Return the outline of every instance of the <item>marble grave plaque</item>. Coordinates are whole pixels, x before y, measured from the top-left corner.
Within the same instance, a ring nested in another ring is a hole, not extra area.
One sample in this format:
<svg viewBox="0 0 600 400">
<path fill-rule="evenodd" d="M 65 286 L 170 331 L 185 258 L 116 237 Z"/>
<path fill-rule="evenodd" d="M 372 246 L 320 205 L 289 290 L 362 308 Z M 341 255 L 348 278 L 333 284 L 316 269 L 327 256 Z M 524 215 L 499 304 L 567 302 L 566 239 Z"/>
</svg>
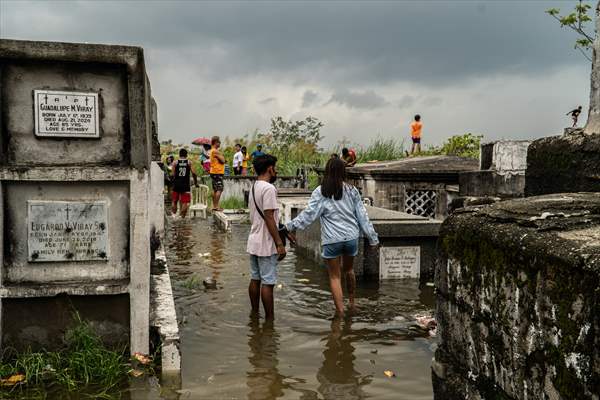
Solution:
<svg viewBox="0 0 600 400">
<path fill-rule="evenodd" d="M 380 247 L 380 256 L 379 275 L 381 280 L 388 279 L 393 279 L 420 278 L 420 246 L 400 246 L 398 247 Z"/>
<path fill-rule="evenodd" d="M 27 201 L 28 245 L 28 262 L 60 262 L 94 260 L 108 261 L 108 237 L 107 214 L 107 203 L 102 201 L 81 202 L 61 201 Z"/>
<path fill-rule="evenodd" d="M 61 137 L 84 138 L 99 138 L 99 125 L 98 94 L 93 92 L 74 92 L 68 91 L 34 90 L 35 124 L 35 135 L 39 137 Z"/>
</svg>

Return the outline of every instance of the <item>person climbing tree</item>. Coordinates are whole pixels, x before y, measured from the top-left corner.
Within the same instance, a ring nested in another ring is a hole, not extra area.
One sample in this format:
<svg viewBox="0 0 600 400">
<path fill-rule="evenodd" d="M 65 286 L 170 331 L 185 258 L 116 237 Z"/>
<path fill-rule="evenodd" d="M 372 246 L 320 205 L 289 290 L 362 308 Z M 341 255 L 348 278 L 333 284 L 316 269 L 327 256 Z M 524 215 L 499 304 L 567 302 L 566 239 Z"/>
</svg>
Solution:
<svg viewBox="0 0 600 400">
<path fill-rule="evenodd" d="M 578 120 L 578 118 L 582 110 L 582 106 L 578 106 L 577 108 L 567 113 L 566 116 L 571 115 L 573 122 L 573 123 L 572 127 L 576 127 Z"/>
</svg>

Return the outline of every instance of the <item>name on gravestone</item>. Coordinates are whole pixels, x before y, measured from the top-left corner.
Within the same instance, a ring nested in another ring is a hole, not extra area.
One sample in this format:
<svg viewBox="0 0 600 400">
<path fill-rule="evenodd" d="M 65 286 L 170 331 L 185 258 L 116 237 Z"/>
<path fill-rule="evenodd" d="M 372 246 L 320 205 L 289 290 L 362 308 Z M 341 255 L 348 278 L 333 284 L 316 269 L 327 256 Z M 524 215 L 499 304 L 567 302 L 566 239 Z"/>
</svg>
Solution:
<svg viewBox="0 0 600 400">
<path fill-rule="evenodd" d="M 28 214 L 28 262 L 56 262 L 92 260 L 108 260 L 108 244 L 107 203 L 102 201 L 85 202 L 57 201 L 36 201 L 31 200 L 27 202 Z"/>
<path fill-rule="evenodd" d="M 381 247 L 380 252 L 380 279 L 396 279 L 419 278 L 420 274 L 420 246 L 400 246 L 398 247 Z"/>
<path fill-rule="evenodd" d="M 53 90 L 34 90 L 35 126 L 35 135 L 41 137 L 63 137 L 86 138 L 99 138 L 98 101 L 98 94 L 93 92 L 51 91 Z"/>
</svg>

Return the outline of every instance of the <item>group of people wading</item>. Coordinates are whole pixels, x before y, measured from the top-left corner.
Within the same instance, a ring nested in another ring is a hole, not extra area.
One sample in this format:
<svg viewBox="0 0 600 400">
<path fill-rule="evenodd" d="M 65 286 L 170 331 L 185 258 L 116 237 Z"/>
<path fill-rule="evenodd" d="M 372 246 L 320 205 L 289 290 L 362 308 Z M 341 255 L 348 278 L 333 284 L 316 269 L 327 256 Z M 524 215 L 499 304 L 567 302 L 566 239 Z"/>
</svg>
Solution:
<svg viewBox="0 0 600 400">
<path fill-rule="evenodd" d="M 262 300 L 266 319 L 274 319 L 274 303 L 273 288 L 277 281 L 277 263 L 286 257 L 285 238 L 289 239 L 292 244 L 296 242 L 295 231 L 305 229 L 319 218 L 321 225 L 322 255 L 328 270 L 331 291 L 337 316 L 342 316 L 345 312 L 341 280 L 342 272 L 346 281 L 350 312 L 355 311 L 355 291 L 356 281 L 353 268 L 354 257 L 358 254 L 360 230 L 364 232 L 371 246 L 379 246 L 378 237 L 369 219 L 358 189 L 346 182 L 346 162 L 339 158 L 330 158 L 326 165 L 322 184 L 313 191 L 307 207 L 296 218 L 284 225 L 279 225 L 279 207 L 277 203 L 277 190 L 273 184 L 277 178 L 277 158 L 271 155 L 257 157 L 253 164 L 258 177 L 251 190 L 249 199 L 250 219 L 252 224 L 247 244 L 247 252 L 250 256 L 251 281 L 248 287 L 252 313 L 257 314 Z"/>
<path fill-rule="evenodd" d="M 279 223 L 279 206 L 277 200 L 277 190 L 274 184 L 277 178 L 277 158 L 266 153 L 253 158 L 253 167 L 257 177 L 250 191 L 249 204 L 251 227 L 247 242 L 247 252 L 250 257 L 250 281 L 248 289 L 252 313 L 257 315 L 262 301 L 266 320 L 274 319 L 274 302 L 273 289 L 277 282 L 278 262 L 286 257 L 286 238 L 292 243 L 296 243 L 295 231 L 305 229 L 319 218 L 321 226 L 322 257 L 327 267 L 332 295 L 335 306 L 336 315 L 341 316 L 346 312 L 341 281 L 343 273 L 346 282 L 348 298 L 348 312 L 355 311 L 355 293 L 356 281 L 353 268 L 354 259 L 358 253 L 360 232 L 363 231 L 371 246 L 379 246 L 378 237 L 369 219 L 358 189 L 346 182 L 346 167 L 355 162 L 356 156 L 348 150 L 342 153 L 342 158 L 333 157 L 327 162 L 322 184 L 313 191 L 306 209 L 285 225 Z M 177 214 L 177 203 L 182 202 L 181 215 L 185 217 L 190 199 L 190 177 L 197 186 L 196 170 L 187 158 L 187 151 L 181 148 L 178 159 L 171 164 L 173 183 L 173 214 Z M 217 204 L 223 188 L 223 178 L 225 159 L 219 150 L 220 140 L 214 136 L 210 153 L 210 171 L 213 187 L 213 204 Z"/>
</svg>

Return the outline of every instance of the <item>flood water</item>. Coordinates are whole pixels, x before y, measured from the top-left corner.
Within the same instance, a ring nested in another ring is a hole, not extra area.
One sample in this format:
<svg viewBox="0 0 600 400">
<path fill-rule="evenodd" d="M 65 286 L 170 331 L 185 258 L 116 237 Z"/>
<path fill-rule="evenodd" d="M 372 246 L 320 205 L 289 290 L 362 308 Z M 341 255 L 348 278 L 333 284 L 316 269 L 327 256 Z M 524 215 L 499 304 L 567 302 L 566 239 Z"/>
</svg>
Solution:
<svg viewBox="0 0 600 400">
<path fill-rule="evenodd" d="M 293 249 L 278 267 L 279 283 L 275 290 L 275 322 L 251 318 L 247 290 L 249 279 L 248 257 L 245 250 L 249 225 L 234 225 L 231 233 L 222 233 L 208 218 L 172 222 L 168 230 L 166 244 L 181 336 L 182 378 L 181 399 L 240 399 L 257 400 L 280 399 L 432 399 L 430 364 L 437 340 L 416 326 L 414 315 L 432 313 L 434 305 L 433 288 L 424 285 L 420 290 L 416 282 L 357 282 L 357 313 L 350 318 L 334 319 L 326 269 L 322 265 L 295 255 Z M 204 288 L 201 281 L 208 277 L 217 281 L 217 289 Z M 393 371 L 396 377 L 386 377 L 385 370 Z"/>
</svg>

